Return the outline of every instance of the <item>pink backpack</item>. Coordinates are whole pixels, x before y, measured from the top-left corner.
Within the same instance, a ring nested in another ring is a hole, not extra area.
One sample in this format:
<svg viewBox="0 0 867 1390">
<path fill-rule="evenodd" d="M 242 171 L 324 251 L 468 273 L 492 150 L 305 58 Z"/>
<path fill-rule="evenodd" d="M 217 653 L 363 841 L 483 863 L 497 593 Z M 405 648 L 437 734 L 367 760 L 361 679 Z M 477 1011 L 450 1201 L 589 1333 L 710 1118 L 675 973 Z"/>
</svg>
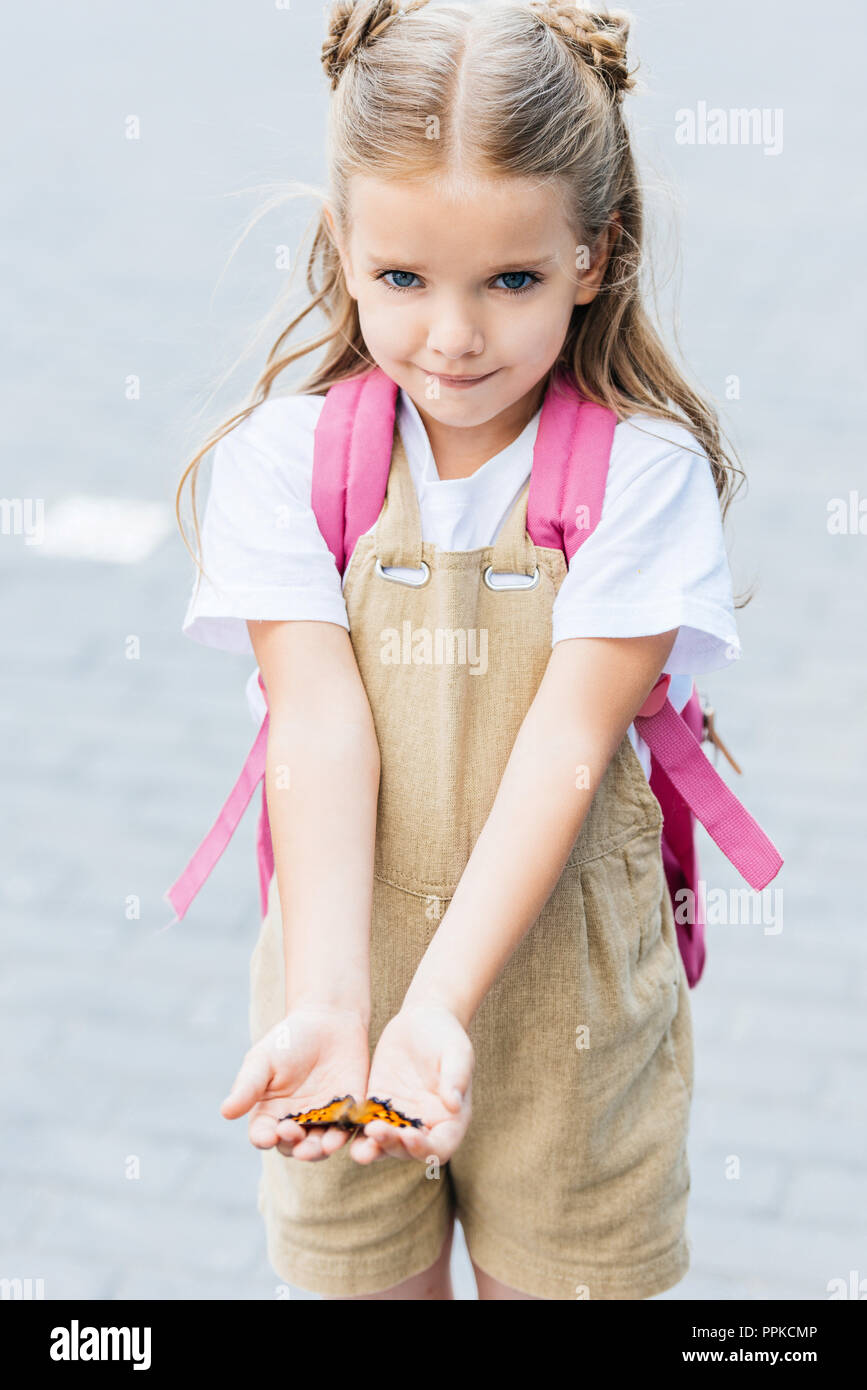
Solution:
<svg viewBox="0 0 867 1390">
<path fill-rule="evenodd" d="M 651 750 L 651 788 L 663 811 L 661 850 L 685 972 L 691 988 L 700 980 L 705 960 L 705 930 L 699 890 L 700 872 L 695 838 L 697 819 L 752 889 L 761 890 L 777 875 L 783 861 L 772 843 L 726 785 L 702 751 L 701 743 L 708 733 L 696 686 L 681 713 L 667 699 L 670 675 L 662 675 L 635 719 L 635 728 Z M 342 575 L 359 537 L 375 524 L 383 503 L 391 461 L 398 386 L 377 367 L 334 385 L 327 392 L 315 433 L 312 504 L 322 534 Z M 567 562 L 596 526 L 601 515 L 616 417 L 612 411 L 583 399 L 571 383 L 560 377 L 545 396 L 538 428 L 527 503 L 527 531 L 536 546 L 563 549 Z M 215 823 L 165 897 L 180 921 L 228 844 L 260 780 L 263 785 L 257 841 L 261 909 L 264 917 L 274 864 L 264 778 L 269 717 L 268 710 L 242 770 Z M 267 694 L 260 672 L 258 679 L 267 707 Z"/>
</svg>

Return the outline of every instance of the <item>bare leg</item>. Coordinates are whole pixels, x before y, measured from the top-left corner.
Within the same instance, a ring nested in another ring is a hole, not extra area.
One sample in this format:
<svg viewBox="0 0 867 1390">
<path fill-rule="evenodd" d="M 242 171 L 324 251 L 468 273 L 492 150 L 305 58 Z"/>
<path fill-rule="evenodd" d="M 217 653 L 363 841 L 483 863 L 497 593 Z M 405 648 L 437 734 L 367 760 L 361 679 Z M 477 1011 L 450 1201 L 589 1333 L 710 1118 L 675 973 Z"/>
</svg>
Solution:
<svg viewBox="0 0 867 1390">
<path fill-rule="evenodd" d="M 373 1293 L 349 1296 L 335 1295 L 323 1295 L 324 1299 L 333 1301 L 388 1300 L 454 1300 L 450 1271 L 450 1260 L 454 1228 L 454 1217 L 450 1221 L 440 1254 L 434 1264 L 427 1269 L 386 1290 Z"/>
<path fill-rule="evenodd" d="M 536 1296 L 519 1291 L 501 1282 L 488 1274 L 472 1261 L 480 1301 L 535 1300 Z"/>
</svg>

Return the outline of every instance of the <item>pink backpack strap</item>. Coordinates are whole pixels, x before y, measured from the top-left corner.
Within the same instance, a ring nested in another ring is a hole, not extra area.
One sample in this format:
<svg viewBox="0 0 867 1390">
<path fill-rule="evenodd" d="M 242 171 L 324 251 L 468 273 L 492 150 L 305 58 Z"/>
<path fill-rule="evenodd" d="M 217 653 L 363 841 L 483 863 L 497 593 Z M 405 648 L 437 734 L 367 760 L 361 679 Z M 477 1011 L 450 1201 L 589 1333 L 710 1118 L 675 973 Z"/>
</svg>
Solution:
<svg viewBox="0 0 867 1390">
<path fill-rule="evenodd" d="M 527 530 L 536 546 L 563 550 L 568 560 L 594 530 L 601 516 L 616 418 L 614 412 L 582 398 L 575 387 L 561 376 L 552 380 L 544 400 L 536 438 L 527 506 Z"/>
<path fill-rule="evenodd" d="M 681 715 L 676 711 L 667 697 L 670 675 L 662 675 L 635 720 L 636 728 L 669 781 L 718 846 L 753 889 L 762 890 L 776 875 L 784 862 L 774 845 L 732 792 L 702 751 L 700 744 Z"/>
<path fill-rule="evenodd" d="M 536 545 L 563 549 L 568 561 L 597 525 L 601 515 L 616 420 L 614 412 L 584 399 L 573 385 L 558 377 L 547 393 L 540 420 L 528 499 L 528 531 Z M 667 697 L 670 675 L 662 675 L 636 718 L 635 727 L 650 749 L 652 758 L 685 804 L 703 824 L 715 842 L 753 888 L 763 888 L 776 875 L 783 862 L 775 847 L 727 786 L 703 752 L 686 719 L 671 704 Z"/>
<path fill-rule="evenodd" d="M 312 502 L 320 529 L 342 575 L 357 540 L 376 521 L 385 493 L 391 458 L 398 387 L 377 367 L 366 373 L 334 384 L 327 392 L 315 433 Z M 267 711 L 238 779 L 215 822 L 176 881 L 163 896 L 176 913 L 168 927 L 181 920 L 228 845 L 260 781 L 262 794 L 257 834 L 257 856 L 262 916 L 266 914 L 269 888 L 275 865 L 267 806 L 265 776 L 269 715 Z M 267 693 L 260 672 L 257 679 L 267 706 Z"/>
<path fill-rule="evenodd" d="M 362 375 L 334 384 L 326 395 L 315 434 L 312 491 L 312 507 L 325 540 L 342 576 L 359 537 L 376 522 L 385 495 L 392 453 L 398 387 L 378 366 Z"/>
<path fill-rule="evenodd" d="M 704 903 L 700 888 L 700 867 L 693 812 L 670 781 L 656 759 L 651 758 L 650 786 L 663 812 L 661 847 L 664 871 L 674 912 L 678 944 L 690 987 L 694 987 L 702 975 L 706 959 Z M 697 687 L 693 682 L 691 694 L 679 715 L 698 742 L 704 737 L 704 716 Z"/>
<path fill-rule="evenodd" d="M 177 914 L 166 926 L 181 920 L 224 851 L 242 818 L 259 781 L 264 782 L 257 848 L 260 874 L 260 895 L 263 917 L 267 906 L 267 893 L 273 866 L 270 833 L 268 829 L 264 779 L 269 718 L 267 712 L 239 776 L 216 820 L 179 877 L 163 896 Z M 259 684 L 265 696 L 265 687 L 259 674 Z M 263 820 L 266 837 L 263 833 Z"/>
</svg>

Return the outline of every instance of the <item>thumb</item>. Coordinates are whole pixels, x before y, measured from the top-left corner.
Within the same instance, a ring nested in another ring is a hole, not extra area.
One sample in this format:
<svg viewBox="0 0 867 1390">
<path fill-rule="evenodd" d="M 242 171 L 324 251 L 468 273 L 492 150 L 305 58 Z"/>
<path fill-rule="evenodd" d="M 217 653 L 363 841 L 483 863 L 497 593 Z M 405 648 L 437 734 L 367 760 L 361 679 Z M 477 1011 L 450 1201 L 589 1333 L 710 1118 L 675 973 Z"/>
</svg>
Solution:
<svg viewBox="0 0 867 1390">
<path fill-rule="evenodd" d="M 223 1100 L 220 1107 L 221 1112 L 225 1118 L 235 1118 L 247 1112 L 261 1097 L 267 1090 L 274 1073 L 268 1054 L 264 1051 L 250 1053 L 245 1058 L 228 1095 Z"/>
<path fill-rule="evenodd" d="M 470 1081 L 473 1062 L 472 1050 L 453 1048 L 446 1052 L 442 1060 L 440 1072 L 439 1094 L 445 1105 L 450 1109 L 457 1111 L 463 1102 L 464 1096 Z"/>
</svg>

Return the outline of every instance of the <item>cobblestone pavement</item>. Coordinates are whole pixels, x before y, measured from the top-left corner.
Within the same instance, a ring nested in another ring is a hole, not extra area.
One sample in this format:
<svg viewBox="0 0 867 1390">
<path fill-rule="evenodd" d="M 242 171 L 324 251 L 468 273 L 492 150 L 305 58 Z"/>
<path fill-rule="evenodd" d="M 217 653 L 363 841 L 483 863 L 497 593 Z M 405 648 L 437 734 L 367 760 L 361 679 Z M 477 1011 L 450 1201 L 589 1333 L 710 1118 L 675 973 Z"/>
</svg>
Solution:
<svg viewBox="0 0 867 1390">
<path fill-rule="evenodd" d="M 718 398 L 751 480 L 728 525 L 735 585 L 757 584 L 757 597 L 738 616 L 745 657 L 738 668 L 699 681 L 745 774 L 722 770 L 786 858 L 758 923 L 712 923 L 706 976 L 692 995 L 696 1047 L 689 1274 L 665 1299 L 826 1298 L 830 1279 L 867 1278 L 865 1070 L 867 955 L 861 880 L 865 851 L 865 536 L 828 534 L 828 499 L 867 494 L 862 433 L 855 417 L 864 287 L 852 278 L 864 219 L 846 202 L 865 117 L 853 100 L 860 14 L 849 4 L 834 62 L 816 65 L 801 39 L 808 6 L 778 1 L 691 7 L 636 1 L 636 43 L 650 91 L 632 106 L 651 175 L 676 187 L 682 250 L 681 343 L 698 379 Z M 252 810 L 185 922 L 159 933 L 169 914 L 161 897 L 214 817 L 254 735 L 241 692 L 252 662 L 191 644 L 179 633 L 193 566 L 173 533 L 137 565 L 52 557 L 15 535 L 0 535 L 3 650 L 4 833 L 2 839 L 2 1277 L 43 1278 L 46 1298 L 273 1298 L 280 1282 L 267 1262 L 255 1195 L 260 1159 L 246 1140 L 246 1120 L 230 1126 L 217 1112 L 247 1043 L 247 967 L 259 919 Z M 10 69 L 7 86 L 16 107 L 17 186 L 0 255 L 15 301 L 2 381 L 7 390 L 3 495 L 44 498 L 46 509 L 74 493 L 172 503 L 178 475 L 208 427 L 240 405 L 271 340 L 263 340 L 201 420 L 191 416 L 279 287 L 274 255 L 303 227 L 310 212 L 270 214 L 245 243 L 216 289 L 225 256 L 254 200 L 224 195 L 269 180 L 323 178 L 317 139 L 326 96 L 316 63 L 321 8 L 311 0 L 287 10 L 201 0 L 183 7 L 18 7 L 15 26 L 42 57 L 38 75 Z M 676 144 L 674 112 L 702 103 L 784 111 L 783 151 Z M 735 889 L 741 882 L 705 837 L 702 864 L 710 888 Z M 476 1296 L 464 1245 L 459 1240 L 454 1261 L 459 1297 Z"/>
</svg>

